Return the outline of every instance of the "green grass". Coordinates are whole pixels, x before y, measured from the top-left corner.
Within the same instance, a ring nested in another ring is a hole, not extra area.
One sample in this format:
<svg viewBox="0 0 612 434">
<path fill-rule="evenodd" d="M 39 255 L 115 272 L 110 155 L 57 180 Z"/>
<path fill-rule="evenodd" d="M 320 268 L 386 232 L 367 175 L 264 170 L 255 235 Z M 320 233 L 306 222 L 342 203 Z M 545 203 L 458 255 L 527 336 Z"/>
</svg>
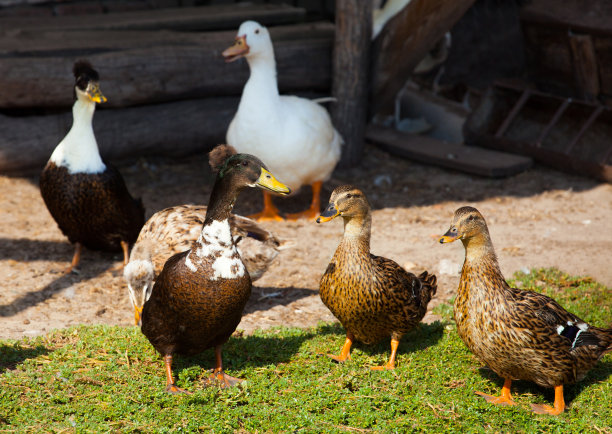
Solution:
<svg viewBox="0 0 612 434">
<path fill-rule="evenodd" d="M 534 415 L 529 409 L 529 402 L 552 403 L 553 392 L 519 380 L 512 385 L 517 407 L 495 407 L 474 394 L 474 389 L 497 394 L 503 381 L 475 359 L 458 338 L 448 307 L 441 309 L 445 321 L 421 326 L 404 337 L 400 346 L 397 369 L 392 372 L 371 371 L 367 367 L 385 363 L 389 353 L 388 341 L 376 346 L 355 345 L 349 362 L 339 365 L 318 353 L 338 352 L 344 340 L 344 330 L 336 324 L 323 324 L 313 329 L 278 329 L 249 336 L 233 336 L 224 348 L 224 361 L 228 374 L 247 379 L 241 386 L 231 389 L 203 388 L 202 381 L 215 358 L 210 350 L 194 358 L 176 357 L 174 367 L 179 386 L 189 389 L 194 394 L 175 396 L 164 393 L 165 380 L 162 362 L 144 336 L 134 327 L 83 326 L 53 332 L 47 336 L 19 341 L 0 341 L 0 432 L 188 432 L 199 431 L 232 432 L 404 432 L 408 431 L 531 432 L 612 432 L 612 355 L 605 356 L 581 383 L 566 387 L 565 397 L 571 408 L 558 417 Z M 586 320 L 598 326 L 609 326 L 611 322 L 612 291 L 586 278 L 573 278 L 554 270 L 537 270 L 527 275 L 518 274 L 513 283 L 543 291 Z"/>
</svg>

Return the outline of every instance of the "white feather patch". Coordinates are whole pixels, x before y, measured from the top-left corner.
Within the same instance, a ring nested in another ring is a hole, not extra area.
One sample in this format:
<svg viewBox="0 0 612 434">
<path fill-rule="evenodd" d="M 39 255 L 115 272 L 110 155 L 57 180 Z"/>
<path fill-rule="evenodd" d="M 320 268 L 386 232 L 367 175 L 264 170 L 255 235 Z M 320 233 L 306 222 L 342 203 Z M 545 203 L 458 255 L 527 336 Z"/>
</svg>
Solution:
<svg viewBox="0 0 612 434">
<path fill-rule="evenodd" d="M 213 261 L 211 266 L 213 270 L 212 280 L 216 280 L 220 278 L 226 278 L 228 279 L 242 277 L 245 273 L 245 268 L 233 242 L 230 228 L 228 220 L 219 221 L 213 220 L 211 223 L 203 227 L 199 238 L 196 243 L 198 246 L 194 252 L 196 257 L 195 261 L 201 264 L 203 260 Z M 192 271 L 195 271 L 195 267 Z"/>
<path fill-rule="evenodd" d="M 560 325 L 557 327 L 557 331 L 560 336 L 561 334 L 565 328 L 564 326 Z"/>
</svg>

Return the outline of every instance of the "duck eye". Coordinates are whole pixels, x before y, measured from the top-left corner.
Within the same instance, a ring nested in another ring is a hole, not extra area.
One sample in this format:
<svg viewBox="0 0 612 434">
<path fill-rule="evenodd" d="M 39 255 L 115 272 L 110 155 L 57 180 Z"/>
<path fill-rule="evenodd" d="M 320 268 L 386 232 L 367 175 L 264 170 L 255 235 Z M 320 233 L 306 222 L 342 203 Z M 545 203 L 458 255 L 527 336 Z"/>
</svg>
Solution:
<svg viewBox="0 0 612 434">
<path fill-rule="evenodd" d="M 242 162 L 243 167 L 244 166 L 248 166 L 248 160 L 247 162 L 246 160 Z"/>
<path fill-rule="evenodd" d="M 352 198 L 353 196 L 353 194 L 349 193 L 347 195 L 346 193 L 346 198 Z"/>
<path fill-rule="evenodd" d="M 255 32 L 255 34 L 259 34 L 260 30 L 258 29 L 256 29 Z"/>
</svg>

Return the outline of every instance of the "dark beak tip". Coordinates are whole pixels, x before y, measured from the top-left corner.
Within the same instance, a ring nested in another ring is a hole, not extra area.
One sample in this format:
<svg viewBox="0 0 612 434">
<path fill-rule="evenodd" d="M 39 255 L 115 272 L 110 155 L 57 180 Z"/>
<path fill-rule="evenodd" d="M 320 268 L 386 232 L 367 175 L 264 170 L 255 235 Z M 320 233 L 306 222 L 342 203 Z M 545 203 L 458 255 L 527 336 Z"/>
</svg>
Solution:
<svg viewBox="0 0 612 434">
<path fill-rule="evenodd" d="M 316 220 L 317 221 L 315 222 L 320 224 L 321 223 L 320 218 L 319 216 Z"/>
</svg>

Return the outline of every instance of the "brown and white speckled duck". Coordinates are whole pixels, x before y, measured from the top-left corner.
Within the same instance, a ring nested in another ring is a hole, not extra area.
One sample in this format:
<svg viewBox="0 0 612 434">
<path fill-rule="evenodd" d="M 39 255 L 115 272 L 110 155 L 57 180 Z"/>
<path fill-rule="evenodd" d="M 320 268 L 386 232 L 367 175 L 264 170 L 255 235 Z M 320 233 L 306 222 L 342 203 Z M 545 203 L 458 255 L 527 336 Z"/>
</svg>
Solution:
<svg viewBox="0 0 612 434">
<path fill-rule="evenodd" d="M 96 104 L 107 101 L 100 91 L 98 73 L 85 61 L 75 62 L 73 70 L 76 81 L 75 89 L 76 99 L 73 108 L 73 125 L 68 133 L 55 149 L 40 176 L 40 190 L 45 204 L 61 230 L 75 246 L 75 252 L 70 266 L 65 271 L 69 272 L 78 265 L 83 246 L 95 250 L 116 251 L 124 253 L 124 266 L 128 261 L 129 245 L 135 242 L 139 232 L 144 223 L 144 210 L 141 201 L 132 198 L 119 171 L 100 157 L 92 125 L 92 121 Z"/>
<path fill-rule="evenodd" d="M 135 311 L 135 323 L 139 323 L 143 305 L 150 296 L 155 277 L 159 275 L 167 259 L 173 255 L 188 250 L 201 234 L 207 210 L 207 206 L 193 205 L 180 205 L 167 208 L 154 214 L 144 225 L 131 251 L 129 262 L 125 268 L 123 274 L 127 284 L 131 301 Z M 253 282 L 262 276 L 285 245 L 271 232 L 259 225 L 254 220 L 231 213 L 229 220 L 232 235 L 239 253 Z"/>
<path fill-rule="evenodd" d="M 428 303 L 436 292 L 437 286 L 436 276 L 425 271 L 418 276 L 408 272 L 392 260 L 370 254 L 371 208 L 363 192 L 354 186 L 347 185 L 336 188 L 332 193 L 329 204 L 316 222 L 327 222 L 340 215 L 344 220 L 344 233 L 343 238 L 321 280 L 320 287 L 320 295 L 323 302 L 339 320 L 346 330 L 346 340 L 339 356 L 328 355 L 341 363 L 350 357 L 350 349 L 353 341 L 357 340 L 367 344 L 372 344 L 391 336 L 391 354 L 387 364 L 371 369 L 394 369 L 397 350 L 401 336 L 415 327 L 425 315 Z"/>
<path fill-rule="evenodd" d="M 484 363 L 505 380 L 500 397 L 495 397 L 479 392 L 487 401 L 495 404 L 514 405 L 510 392 L 511 382 L 516 379 L 532 381 L 541 386 L 555 389 L 554 408 L 547 405 L 531 404 L 535 413 L 557 415 L 565 410 L 563 385 L 580 381 L 605 353 L 612 350 L 612 329 L 606 330 L 591 326 L 576 316 L 566 311 L 554 300 L 542 294 L 509 287 L 500 270 L 485 220 L 478 210 L 472 207 L 462 207 L 455 212 L 450 228 L 440 239 L 441 244 L 460 239 L 465 247 L 466 254 L 454 307 L 454 315 L 459 335 L 470 350 Z"/>
<path fill-rule="evenodd" d="M 247 187 L 259 187 L 283 194 L 291 193 L 289 188 L 275 179 L 258 158 L 247 154 L 233 154 L 226 145 L 213 149 L 212 163 L 219 169 L 211 195 L 204 223 L 199 237 L 187 251 L 174 255 L 168 259 L 156 280 L 150 298 L 144 305 L 142 316 L 142 331 L 157 351 L 164 357 L 167 380 L 166 392 L 175 393 L 185 392 L 175 385 L 171 369 L 173 354 L 193 355 L 212 347 L 215 349 L 216 364 L 209 381 L 218 383 L 223 387 L 230 386 L 240 381 L 223 373 L 221 349 L 239 324 L 244 307 L 251 294 L 251 279 L 236 248 L 236 244 L 231 235 L 229 220 L 234 203 L 240 191 Z"/>
</svg>

